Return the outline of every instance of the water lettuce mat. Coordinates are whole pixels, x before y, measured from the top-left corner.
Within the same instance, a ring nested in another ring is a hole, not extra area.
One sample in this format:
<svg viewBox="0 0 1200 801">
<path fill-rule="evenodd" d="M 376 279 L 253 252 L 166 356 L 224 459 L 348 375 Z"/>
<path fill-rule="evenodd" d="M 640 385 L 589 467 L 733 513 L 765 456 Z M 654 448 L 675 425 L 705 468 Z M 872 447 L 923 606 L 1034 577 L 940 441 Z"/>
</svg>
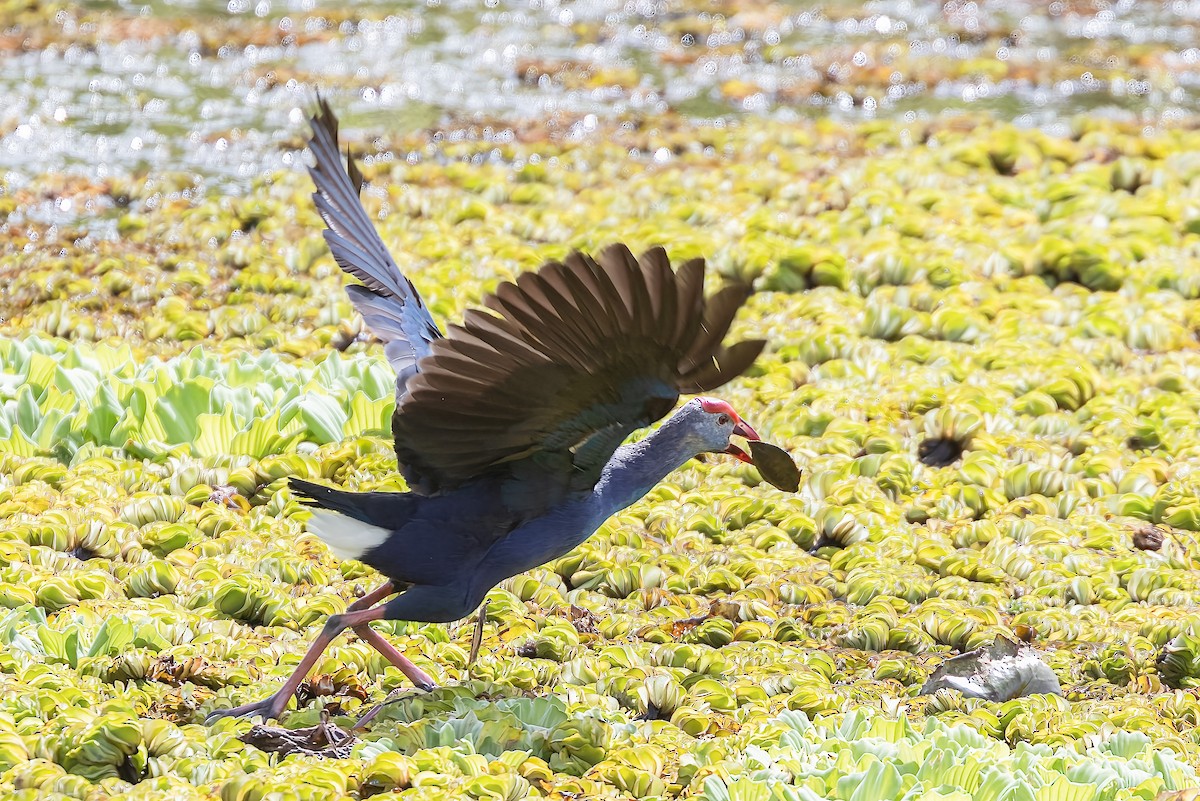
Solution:
<svg viewBox="0 0 1200 801">
<path fill-rule="evenodd" d="M 285 677 L 324 619 L 378 581 L 363 564 L 337 561 L 303 526 L 308 514 L 284 487 L 287 475 L 324 478 L 355 489 L 402 489 L 386 432 L 392 380 L 381 350 L 351 313 L 300 174 L 280 171 L 241 197 L 189 195 L 162 175 L 132 185 L 115 239 L 29 222 L 10 228 L 0 267 L 6 286 L 0 368 L 0 788 L 6 797 L 325 798 L 401 791 L 404 798 L 691 797 L 710 799 L 1144 799 L 1199 783 L 1200 549 L 1200 382 L 1200 133 L 1081 121 L 1063 138 L 975 118 L 922 124 L 702 125 L 672 121 L 641 130 L 616 127 L 601 142 L 442 142 L 439 160 L 368 163 L 367 203 L 391 248 L 439 315 L 456 316 L 498 280 L 576 247 L 595 248 L 619 236 L 638 248 L 664 242 L 676 258 L 705 254 L 713 270 L 759 289 L 733 335 L 766 335 L 772 344 L 753 372 L 723 393 L 769 440 L 786 445 L 805 468 L 799 494 L 770 489 L 749 466 L 718 458 L 679 471 L 573 553 L 491 592 L 480 660 L 467 667 L 472 624 L 381 626 L 443 689 L 399 694 L 360 732 L 347 758 L 272 755 L 240 743 L 251 721 L 200 722 L 211 709 L 253 699 Z M 998 703 L 919 688 L 946 656 L 991 642 L 999 634 L 1032 642 L 1065 690 Z M 364 644 L 349 637 L 322 658 L 284 724 L 311 727 L 324 709 L 345 726 L 405 680 Z"/>
</svg>

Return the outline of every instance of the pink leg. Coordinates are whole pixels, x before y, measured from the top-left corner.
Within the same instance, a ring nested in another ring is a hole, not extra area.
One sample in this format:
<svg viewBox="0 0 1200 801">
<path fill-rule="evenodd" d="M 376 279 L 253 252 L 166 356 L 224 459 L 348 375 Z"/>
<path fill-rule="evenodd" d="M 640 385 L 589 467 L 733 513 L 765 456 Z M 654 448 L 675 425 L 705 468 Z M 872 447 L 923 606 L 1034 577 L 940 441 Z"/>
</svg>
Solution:
<svg viewBox="0 0 1200 801">
<path fill-rule="evenodd" d="M 218 710 L 209 715 L 206 722 L 211 723 L 220 717 L 258 715 L 271 719 L 278 719 L 303 680 L 333 639 L 346 628 L 365 627 L 367 623 L 384 618 L 385 606 L 377 606 L 329 616 L 321 632 L 309 648 L 292 674 L 280 689 L 266 699 L 227 710 Z"/>
<path fill-rule="evenodd" d="M 366 623 L 353 628 L 354 632 L 362 639 L 372 646 L 395 666 L 421 690 L 428 691 L 435 689 L 437 685 L 425 672 L 419 669 L 378 632 L 370 628 Z"/>
<path fill-rule="evenodd" d="M 489 602 L 485 600 L 480 607 L 473 635 L 468 667 L 474 663 L 481 643 L 484 623 Z M 403 694 L 399 688 L 394 690 L 381 702 L 377 704 L 355 722 L 354 729 L 363 729 L 370 721 L 374 719 L 386 704 Z M 393 651 L 398 659 L 409 664 L 407 660 L 376 632 L 365 625 L 363 628 L 381 642 L 368 641 L 382 653 L 390 659 L 387 649 Z M 392 658 L 393 663 L 403 671 L 416 687 L 426 691 L 433 690 L 437 686 L 430 680 L 427 686 L 420 679 L 426 675 L 417 669 L 419 676 L 409 673 L 401 662 Z M 367 639 L 359 629 L 354 629 L 360 636 Z"/>
<path fill-rule="evenodd" d="M 418 668 L 380 634 L 364 624 L 353 629 L 358 636 L 373 647 L 394 665 L 419 688 L 426 691 L 434 689 L 436 685 L 429 676 Z M 393 583 L 389 581 L 348 606 L 347 611 L 353 611 L 370 606 L 395 593 Z"/>
</svg>

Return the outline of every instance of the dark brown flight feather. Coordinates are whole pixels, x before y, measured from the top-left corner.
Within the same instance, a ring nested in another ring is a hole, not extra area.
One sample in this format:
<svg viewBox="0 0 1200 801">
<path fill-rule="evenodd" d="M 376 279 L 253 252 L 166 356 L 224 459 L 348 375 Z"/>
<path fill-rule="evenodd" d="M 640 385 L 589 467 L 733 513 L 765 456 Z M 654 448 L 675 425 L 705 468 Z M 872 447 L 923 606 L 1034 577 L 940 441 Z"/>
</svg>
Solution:
<svg viewBox="0 0 1200 801">
<path fill-rule="evenodd" d="M 596 258 L 578 252 L 500 285 L 483 303 L 491 313 L 473 310 L 442 339 L 434 340 L 392 418 L 398 459 L 422 477 L 425 492 L 441 492 L 512 463 L 541 458 L 568 469 L 577 484 L 594 483 L 614 449 L 632 432 L 661 418 L 673 408 L 680 393 L 708 392 L 740 374 L 753 362 L 765 343 L 760 340 L 743 341 L 727 348 L 721 344 L 747 294 L 744 289 L 724 289 L 706 301 L 703 295 L 703 260 L 691 260 L 675 272 L 663 248 L 655 248 L 636 258 L 624 245 L 606 247 Z"/>
</svg>

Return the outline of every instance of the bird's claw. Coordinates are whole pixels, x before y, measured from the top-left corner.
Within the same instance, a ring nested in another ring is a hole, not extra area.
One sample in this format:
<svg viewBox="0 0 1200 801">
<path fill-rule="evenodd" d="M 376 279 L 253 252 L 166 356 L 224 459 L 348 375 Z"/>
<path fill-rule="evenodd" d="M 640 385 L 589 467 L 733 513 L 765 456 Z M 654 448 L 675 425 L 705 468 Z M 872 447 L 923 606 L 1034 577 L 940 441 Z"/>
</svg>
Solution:
<svg viewBox="0 0 1200 801">
<path fill-rule="evenodd" d="M 276 694 L 265 699 L 229 709 L 215 710 L 206 717 L 205 724 L 211 725 L 221 718 L 230 717 L 252 717 L 256 715 L 262 716 L 266 720 L 277 720 L 284 710 L 287 704 L 287 698 L 280 699 Z"/>
<path fill-rule="evenodd" d="M 359 730 L 376 717 L 385 705 L 399 700 L 412 692 L 412 689 L 404 688 L 396 688 L 387 695 L 384 700 L 376 704 L 359 718 L 355 723 L 351 730 Z M 434 683 L 430 681 L 415 686 L 416 690 L 423 692 L 431 692 L 439 687 Z"/>
</svg>

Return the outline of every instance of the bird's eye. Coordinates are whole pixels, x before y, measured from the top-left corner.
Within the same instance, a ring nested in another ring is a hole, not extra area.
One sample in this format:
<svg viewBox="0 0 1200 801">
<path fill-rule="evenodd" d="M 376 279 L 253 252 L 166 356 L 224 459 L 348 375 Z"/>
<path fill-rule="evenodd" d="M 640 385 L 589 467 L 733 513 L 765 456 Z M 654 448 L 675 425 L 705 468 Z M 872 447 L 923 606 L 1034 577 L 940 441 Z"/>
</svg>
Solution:
<svg viewBox="0 0 1200 801">
<path fill-rule="evenodd" d="M 721 414 L 718 418 L 719 425 L 725 425 L 729 423 L 730 419 L 729 415 L 725 414 Z"/>
</svg>

